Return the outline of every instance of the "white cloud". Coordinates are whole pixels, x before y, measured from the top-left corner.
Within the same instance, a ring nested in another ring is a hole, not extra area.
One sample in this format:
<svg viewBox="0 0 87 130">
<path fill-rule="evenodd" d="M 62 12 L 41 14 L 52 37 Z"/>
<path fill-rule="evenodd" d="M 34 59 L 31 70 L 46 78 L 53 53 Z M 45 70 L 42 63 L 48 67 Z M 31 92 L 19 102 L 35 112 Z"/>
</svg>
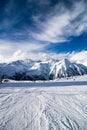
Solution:
<svg viewBox="0 0 87 130">
<path fill-rule="evenodd" d="M 54 9 L 54 11 L 49 14 L 48 18 L 46 18 L 46 20 L 42 22 L 41 20 L 40 22 L 40 17 L 42 16 L 37 16 L 36 19 L 37 17 L 36 21 L 35 21 L 38 27 L 41 31 L 40 33 L 32 33 L 32 36 L 36 39 L 41 41 L 45 41 L 53 43 L 58 43 L 62 42 L 67 41 L 70 36 L 78 36 L 82 34 L 83 32 L 87 32 L 87 7 L 84 1 L 80 0 L 79 2 L 75 2 L 73 5 L 73 9 L 71 10 L 67 10 L 67 9 L 62 7 L 63 6 L 62 4 L 60 9 L 59 11 L 62 10 L 60 14 L 58 13 L 58 9 L 56 5 L 56 9 Z"/>
<path fill-rule="evenodd" d="M 41 41 L 45 40 L 44 41 L 54 42 L 54 43 L 58 41 L 61 42 L 65 41 L 65 38 L 62 36 L 63 32 L 62 33 L 63 29 L 62 31 L 63 27 L 65 27 L 68 23 L 69 19 L 69 15 L 66 13 L 64 14 L 63 14 L 60 16 L 54 16 L 49 20 L 48 20 L 44 26 L 43 32 L 41 34 L 37 34 L 35 35 L 36 39 L 43 40 Z"/>
<path fill-rule="evenodd" d="M 8 56 L 3 56 L 1 55 L 0 63 L 1 62 L 2 63 L 6 62 L 6 63 L 19 60 L 24 60 L 26 57 L 26 53 L 21 51 L 22 50 L 18 50 L 11 55 L 7 57 Z"/>
<path fill-rule="evenodd" d="M 79 2 L 74 3 L 73 9 L 72 12 L 68 12 L 70 13 L 70 19 L 71 23 L 70 21 L 69 25 L 67 25 L 68 29 L 66 31 L 67 35 L 70 36 L 78 36 L 85 32 L 87 32 L 87 12 L 86 14 L 87 10 L 87 6 L 85 2 L 80 0 Z"/>
<path fill-rule="evenodd" d="M 38 60 L 43 60 L 41 61 L 49 59 L 61 60 L 65 58 L 69 59 L 71 62 L 75 62 L 79 64 L 83 64 L 83 65 L 87 66 L 87 58 L 86 60 L 87 55 L 87 51 L 83 51 L 85 50 L 79 52 L 65 53 L 57 53 L 59 54 L 55 53 L 49 53 L 51 54 L 45 53 L 38 53 L 36 58 L 36 55 L 32 54 L 31 54 L 33 59 L 35 59 L 33 60 L 37 59 L 38 56 Z"/>
<path fill-rule="evenodd" d="M 53 59 L 60 60 L 64 58 L 68 58 L 71 62 L 75 62 L 83 64 L 87 66 L 87 61 L 86 59 L 87 55 L 87 51 L 76 52 L 68 53 L 62 53 L 56 54 L 58 53 L 52 53 L 50 52 L 49 54 L 47 53 L 40 52 L 41 49 L 43 49 L 44 45 L 40 44 L 41 45 L 37 44 L 27 44 L 29 43 L 22 44 L 18 45 L 20 44 L 16 44 L 18 43 L 12 45 L 12 43 L 7 43 L 7 42 L 3 44 L 0 44 L 0 63 L 9 62 L 20 60 L 28 59 L 37 60 L 41 60 L 43 61 L 49 59 Z M 32 52 L 35 50 L 36 51 L 37 49 L 37 52 L 36 53 Z"/>
<path fill-rule="evenodd" d="M 69 58 L 70 58 L 71 61 L 83 64 L 87 66 L 87 57 L 86 59 L 87 55 L 87 51 L 83 51 L 79 52 L 75 52 L 71 54 Z"/>
<path fill-rule="evenodd" d="M 86 6 L 85 2 L 80 0 L 79 2 L 75 2 L 73 6 L 73 12 L 71 12 L 71 16 L 73 20 L 74 19 L 78 17 L 80 15 L 86 10 Z"/>
<path fill-rule="evenodd" d="M 17 42 L 13 43 L 15 42 L 4 41 L 0 41 L 0 62 L 11 62 L 12 61 L 25 59 L 29 57 L 32 58 L 30 54 L 37 52 L 39 52 L 44 49 L 44 48 L 46 45 L 47 44 L 34 43 L 30 42 L 32 43 L 26 43 L 28 42 L 22 43 L 15 43 Z"/>
<path fill-rule="evenodd" d="M 42 33 L 36 34 L 34 32 L 33 37 L 36 38 L 38 40 L 42 41 L 46 41 L 55 43 L 58 42 L 63 42 L 67 40 L 63 37 L 62 33 L 63 35 L 63 30 L 62 30 L 69 22 L 69 15 L 70 14 L 66 13 L 64 14 L 63 14 L 59 16 L 55 15 L 57 16 L 52 16 L 48 21 L 47 19 L 46 23 L 39 23 L 40 27 L 41 25 L 43 29 L 41 30 L 43 30 Z"/>
</svg>

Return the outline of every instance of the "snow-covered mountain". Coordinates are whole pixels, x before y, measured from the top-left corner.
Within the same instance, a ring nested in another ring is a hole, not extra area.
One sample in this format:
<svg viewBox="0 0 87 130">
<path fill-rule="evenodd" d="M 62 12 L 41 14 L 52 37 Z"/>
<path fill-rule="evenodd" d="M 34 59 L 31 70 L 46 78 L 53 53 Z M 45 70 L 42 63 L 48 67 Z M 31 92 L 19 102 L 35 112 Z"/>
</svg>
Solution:
<svg viewBox="0 0 87 130">
<path fill-rule="evenodd" d="M 52 67 L 50 73 L 51 77 L 54 78 L 54 79 L 59 77 L 59 78 L 63 77 L 67 77 L 79 75 L 87 74 L 87 67 L 83 66 L 85 65 L 80 64 L 72 63 L 67 59 L 62 59 L 64 60 L 60 60 L 60 61 L 55 63 Z"/>
<path fill-rule="evenodd" d="M 59 61 L 58 60 L 48 59 L 50 60 L 42 61 L 34 61 L 30 60 L 18 61 L 13 62 L 8 64 L 4 63 L 5 64 L 0 64 L 0 77 L 3 78 L 9 78 L 19 80 L 45 80 L 59 78 L 64 77 L 68 77 L 72 76 L 79 75 L 87 74 L 87 67 L 81 64 L 71 63 L 68 59 L 64 59 Z"/>
</svg>

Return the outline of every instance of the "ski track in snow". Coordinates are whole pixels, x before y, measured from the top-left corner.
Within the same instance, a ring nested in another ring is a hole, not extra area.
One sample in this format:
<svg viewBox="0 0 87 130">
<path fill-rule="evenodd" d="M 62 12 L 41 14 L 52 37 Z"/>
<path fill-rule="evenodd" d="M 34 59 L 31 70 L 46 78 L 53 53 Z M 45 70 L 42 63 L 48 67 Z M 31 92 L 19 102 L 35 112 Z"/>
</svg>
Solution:
<svg viewBox="0 0 87 130">
<path fill-rule="evenodd" d="M 0 130 L 87 130 L 87 85 L 75 85 L 75 84 L 71 86 L 62 86 L 48 87 L 44 87 L 44 83 L 39 83 L 42 84 L 41 87 L 34 87 L 35 82 L 34 84 L 33 82 L 33 87 L 22 87 L 18 87 L 14 82 L 15 86 L 16 87 L 8 87 L 9 83 L 6 83 L 4 84 L 6 85 L 2 84 L 0 86 Z M 22 85 L 23 86 L 23 83 L 19 82 L 20 86 Z M 65 82 L 66 85 L 69 82 Z M 13 86 L 13 83 L 10 83 L 10 84 Z M 6 86 L 7 84 L 7 87 L 5 87 Z"/>
</svg>

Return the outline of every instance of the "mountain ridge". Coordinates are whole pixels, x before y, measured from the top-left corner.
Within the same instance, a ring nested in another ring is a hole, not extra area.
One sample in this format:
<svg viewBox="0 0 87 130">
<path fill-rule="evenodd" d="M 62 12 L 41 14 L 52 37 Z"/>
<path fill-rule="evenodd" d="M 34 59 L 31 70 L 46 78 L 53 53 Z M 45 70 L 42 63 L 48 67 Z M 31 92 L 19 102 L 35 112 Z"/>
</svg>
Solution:
<svg viewBox="0 0 87 130">
<path fill-rule="evenodd" d="M 16 80 L 50 80 L 58 78 L 69 77 L 74 76 L 87 74 L 87 67 L 82 64 L 78 64 L 74 62 L 69 61 L 66 57 L 65 59 L 59 60 L 55 60 L 51 59 L 44 61 L 40 61 L 24 60 L 19 60 L 14 62 L 8 63 L 1 63 L 0 66 L 0 78 L 8 78 Z"/>
</svg>

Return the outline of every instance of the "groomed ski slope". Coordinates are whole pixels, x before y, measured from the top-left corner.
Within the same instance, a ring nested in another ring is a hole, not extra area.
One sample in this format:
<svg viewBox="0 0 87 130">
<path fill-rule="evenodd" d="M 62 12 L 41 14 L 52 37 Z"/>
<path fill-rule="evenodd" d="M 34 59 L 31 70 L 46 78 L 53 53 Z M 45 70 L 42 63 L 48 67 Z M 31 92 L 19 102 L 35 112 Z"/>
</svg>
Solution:
<svg viewBox="0 0 87 130">
<path fill-rule="evenodd" d="M 87 130 L 87 76 L 84 76 L 80 77 L 75 77 L 74 80 L 72 78 L 67 80 L 66 79 L 62 79 L 53 81 L 46 81 L 45 83 L 40 81 L 36 82 L 15 82 L 11 81 L 8 83 L 4 83 L 0 84 L 0 130 Z"/>
</svg>

